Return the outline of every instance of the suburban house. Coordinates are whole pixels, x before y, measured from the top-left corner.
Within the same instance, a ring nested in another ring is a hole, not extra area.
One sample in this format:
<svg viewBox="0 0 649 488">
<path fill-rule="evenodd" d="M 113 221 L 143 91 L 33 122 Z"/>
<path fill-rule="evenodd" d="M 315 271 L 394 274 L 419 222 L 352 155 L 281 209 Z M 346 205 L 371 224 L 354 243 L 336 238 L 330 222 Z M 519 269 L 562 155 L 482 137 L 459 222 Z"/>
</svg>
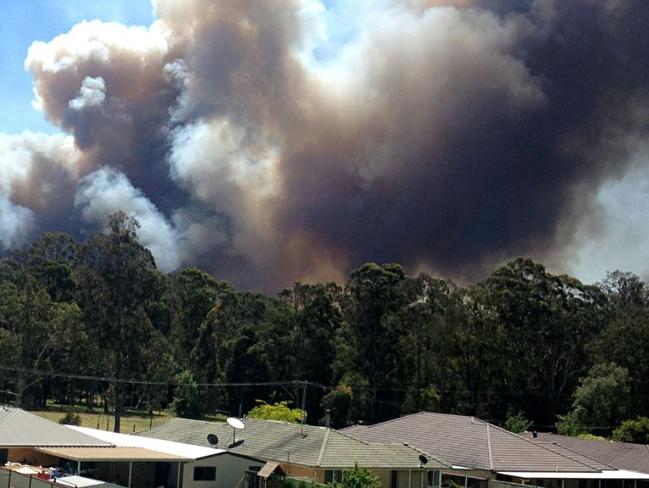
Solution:
<svg viewBox="0 0 649 488">
<path fill-rule="evenodd" d="M 149 487 L 166 486 L 188 488 L 232 488 L 242 481 L 246 471 L 260 469 L 263 463 L 245 456 L 229 453 L 224 449 L 138 436 L 110 432 L 88 428 L 69 426 L 68 428 L 113 445 L 116 451 L 124 451 L 127 456 L 140 453 L 144 456 L 150 456 L 144 453 L 156 453 L 169 456 L 167 462 L 155 461 L 148 461 L 140 469 L 140 477 L 134 479 L 134 486 Z M 92 462 L 97 455 L 95 450 L 84 449 L 73 452 L 58 452 L 62 457 L 80 462 Z M 94 464 L 95 476 L 101 479 L 114 479 L 113 473 L 107 470 L 108 466 Z"/>
<path fill-rule="evenodd" d="M 573 452 L 602 462 L 618 470 L 623 470 L 641 473 L 649 475 L 649 445 L 609 441 L 591 440 L 548 433 L 534 433 L 526 432 L 523 436 L 539 444 L 552 449 Z"/>
<path fill-rule="evenodd" d="M 441 458 L 450 463 L 453 470 L 443 470 L 444 484 L 469 486 L 482 488 L 499 481 L 537 485 L 549 488 L 618 488 L 648 486 L 649 476 L 642 472 L 617 469 L 612 465 L 583 453 L 549 446 L 531 440 L 474 417 L 426 412 L 422 412 L 368 426 L 352 426 L 341 431 L 365 442 L 405 442 L 428 455 Z"/>
<path fill-rule="evenodd" d="M 12 463 L 19 466 L 6 476 L 14 475 L 17 470 L 55 466 L 66 474 L 85 475 L 107 482 L 134 488 L 148 488 L 161 486 L 177 488 L 232 488 L 240 482 L 247 470 L 260 468 L 263 463 L 243 456 L 228 453 L 225 449 L 202 447 L 78 427 L 60 425 L 17 408 L 0 407 L 0 447 L 1 465 Z M 11 486 L 17 486 L 13 481 Z"/>
<path fill-rule="evenodd" d="M 393 443 L 362 441 L 346 434 L 329 428 L 275 421 L 251 419 L 243 419 L 245 428 L 238 430 L 223 422 L 212 422 L 175 418 L 164 424 L 136 435 L 152 438 L 168 440 L 201 446 L 209 446 L 208 436 L 227 452 L 258 460 L 263 465 L 259 470 L 251 469 L 247 471 L 248 486 L 253 487 L 262 485 L 273 475 L 294 479 L 317 482 L 322 484 L 340 480 L 343 471 L 357 466 L 367 468 L 379 477 L 383 486 L 387 488 L 434 488 L 440 486 L 442 469 L 451 470 L 451 466 L 440 459 L 397 441 Z"/>
<path fill-rule="evenodd" d="M 38 449 L 59 448 L 98 448 L 111 447 L 111 444 L 70 429 L 65 426 L 47 420 L 18 408 L 0 406 L 0 466 L 10 461 L 34 465 L 46 465 L 53 459 Z"/>
</svg>

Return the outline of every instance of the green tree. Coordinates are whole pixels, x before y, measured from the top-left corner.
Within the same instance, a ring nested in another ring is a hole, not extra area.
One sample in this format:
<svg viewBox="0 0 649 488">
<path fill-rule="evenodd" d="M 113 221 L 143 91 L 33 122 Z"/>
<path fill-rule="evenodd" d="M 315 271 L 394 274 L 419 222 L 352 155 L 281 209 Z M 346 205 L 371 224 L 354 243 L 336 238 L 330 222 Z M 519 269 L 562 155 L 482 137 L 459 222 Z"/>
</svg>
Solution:
<svg viewBox="0 0 649 488">
<path fill-rule="evenodd" d="M 534 423 L 526 417 L 522 411 L 514 412 L 510 409 L 508 416 L 505 423 L 505 429 L 511 432 L 515 433 L 519 433 L 526 432 Z"/>
<path fill-rule="evenodd" d="M 441 402 L 441 395 L 435 385 L 443 384 L 447 376 L 447 357 L 443 354 L 448 348 L 449 331 L 446 326 L 446 316 L 456 288 L 442 280 L 436 279 L 423 273 L 414 278 L 407 278 L 400 284 L 404 298 L 395 327 L 401 330 L 398 346 L 400 350 L 398 372 L 399 380 L 406 391 L 402 403 L 402 413 L 417 412 L 421 410 L 439 410 Z"/>
<path fill-rule="evenodd" d="M 578 434 L 585 432 L 591 432 L 596 431 L 606 433 L 611 431 L 613 426 L 618 425 L 626 413 L 629 394 L 629 376 L 627 370 L 612 363 L 597 364 L 590 370 L 588 376 L 582 379 L 579 386 L 575 392 L 572 411 L 562 419 L 569 424 L 560 429 L 565 432 L 576 430 Z"/>
<path fill-rule="evenodd" d="M 613 432 L 613 439 L 617 441 L 649 445 L 649 418 L 645 417 L 639 417 L 632 420 L 626 420 L 618 427 Z"/>
<path fill-rule="evenodd" d="M 343 471 L 341 483 L 335 483 L 332 485 L 344 488 L 380 488 L 381 484 L 380 479 L 367 469 L 356 466 L 352 469 Z"/>
<path fill-rule="evenodd" d="M 200 390 L 198 384 L 190 371 L 185 370 L 176 375 L 174 381 L 176 386 L 172 408 L 176 416 L 193 419 L 199 419 L 202 415 L 202 410 Z"/>
<path fill-rule="evenodd" d="M 401 284 L 405 278 L 405 273 L 399 265 L 393 264 L 378 265 L 371 262 L 352 272 L 345 290 L 344 323 L 339 344 L 339 360 L 337 365 L 340 379 L 345 373 L 354 372 L 366 379 L 371 394 L 370 409 L 364 416 L 371 422 L 389 418 L 397 414 L 399 409 L 394 407 L 396 396 L 391 390 L 401 387 L 394 373 L 398 369 L 400 332 L 396 316 L 404 303 Z"/>
<path fill-rule="evenodd" d="M 45 289 L 28 275 L 21 286 L 5 282 L 0 284 L 0 294 L 3 298 L 0 302 L 0 342 L 4 352 L 2 362 L 4 366 L 13 368 L 12 379 L 12 387 L 17 395 L 17 404 L 29 408 L 36 406 L 37 398 L 37 390 L 42 381 L 42 377 L 32 370 L 52 369 L 53 362 L 57 357 L 73 355 L 79 350 L 78 345 L 85 340 L 85 331 L 82 323 L 80 311 L 76 304 L 53 302 Z"/>
<path fill-rule="evenodd" d="M 634 274 L 617 271 L 608 275 L 601 286 L 606 291 L 613 306 L 613 317 L 608 326 L 604 331 L 593 343 L 592 349 L 597 362 L 614 362 L 618 365 L 627 369 L 629 373 L 630 387 L 627 416 L 632 417 L 646 414 L 649 410 L 649 397 L 646 393 L 649 389 L 649 321 L 649 303 L 647 285 Z"/>
<path fill-rule="evenodd" d="M 348 425 L 352 422 L 349 416 L 350 412 L 350 407 L 353 400 L 353 393 L 352 388 L 346 385 L 339 385 L 321 398 L 321 407 L 325 414 L 330 416 L 331 427 L 340 428 Z"/>
<path fill-rule="evenodd" d="M 606 326 L 608 319 L 608 301 L 606 295 L 597 287 L 584 285 L 574 278 L 564 275 L 551 275 L 541 264 L 522 258 L 513 261 L 495 271 L 479 286 L 485 290 L 486 303 L 494 307 L 506 338 L 502 352 L 507 362 L 501 369 L 504 379 L 504 390 L 513 393 L 508 403 L 531 414 L 540 421 L 550 421 L 568 405 L 570 395 L 587 369 L 588 352 L 586 347 Z"/>
<path fill-rule="evenodd" d="M 246 414 L 246 417 L 255 419 L 272 420 L 277 420 L 295 423 L 301 422 L 306 416 L 304 411 L 298 408 L 291 408 L 286 400 L 270 404 L 262 400 L 257 400 L 257 405 Z"/>
<path fill-rule="evenodd" d="M 81 265 L 79 271 L 80 281 L 84 283 L 77 293 L 89 331 L 97 343 L 102 354 L 102 369 L 112 377 L 110 392 L 113 400 L 114 418 L 114 430 L 119 433 L 121 417 L 125 407 L 124 403 L 128 389 L 122 380 L 130 378 L 144 378 L 148 367 L 144 358 L 155 331 L 146 313 L 146 307 L 149 302 L 156 299 L 159 291 L 159 279 L 151 253 L 140 245 L 137 239 L 138 222 L 121 211 L 109 217 L 107 234 L 94 234 L 81 248 Z M 164 358 L 163 353 L 148 358 Z"/>
<path fill-rule="evenodd" d="M 209 313 L 217 304 L 219 285 L 212 276 L 196 268 L 188 268 L 175 275 L 171 280 L 168 299 L 172 306 L 173 314 L 171 329 L 171 335 L 177 361 L 182 366 L 190 369 L 194 375 L 198 375 L 200 367 L 191 363 L 192 351 L 196 346 L 200 333 L 200 326 L 206 319 Z"/>
<path fill-rule="evenodd" d="M 46 290 L 54 301 L 73 301 L 77 286 L 73 268 L 78 264 L 79 250 L 79 245 L 72 236 L 62 233 L 46 233 L 28 248 L 26 254 L 26 267 L 30 275 L 37 279 Z"/>
</svg>

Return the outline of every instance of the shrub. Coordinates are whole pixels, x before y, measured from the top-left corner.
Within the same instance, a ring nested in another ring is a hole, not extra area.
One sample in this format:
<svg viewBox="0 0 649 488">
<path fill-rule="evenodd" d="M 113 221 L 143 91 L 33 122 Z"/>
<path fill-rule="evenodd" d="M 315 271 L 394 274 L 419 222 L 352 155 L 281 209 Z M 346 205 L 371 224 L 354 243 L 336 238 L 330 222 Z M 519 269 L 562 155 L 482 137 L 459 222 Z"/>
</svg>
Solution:
<svg viewBox="0 0 649 488">
<path fill-rule="evenodd" d="M 508 416 L 505 423 L 505 428 L 509 431 L 515 433 L 521 433 L 526 431 L 532 426 L 533 422 L 526 418 L 522 411 L 515 413 L 510 409 Z"/>
<path fill-rule="evenodd" d="M 58 420 L 59 424 L 79 426 L 81 425 L 81 418 L 79 415 L 72 412 L 68 412 L 60 419 Z"/>
<path fill-rule="evenodd" d="M 304 411 L 298 408 L 291 408 L 285 400 L 277 403 L 271 404 L 261 400 L 256 400 L 257 404 L 254 408 L 249 411 L 246 416 L 250 418 L 268 420 L 279 420 L 294 423 L 300 422 L 304 417 L 305 419 Z"/>
<path fill-rule="evenodd" d="M 637 419 L 624 421 L 619 427 L 614 430 L 613 435 L 613 439 L 617 441 L 644 444 L 649 444 L 649 418 L 645 417 L 638 417 Z"/>
</svg>

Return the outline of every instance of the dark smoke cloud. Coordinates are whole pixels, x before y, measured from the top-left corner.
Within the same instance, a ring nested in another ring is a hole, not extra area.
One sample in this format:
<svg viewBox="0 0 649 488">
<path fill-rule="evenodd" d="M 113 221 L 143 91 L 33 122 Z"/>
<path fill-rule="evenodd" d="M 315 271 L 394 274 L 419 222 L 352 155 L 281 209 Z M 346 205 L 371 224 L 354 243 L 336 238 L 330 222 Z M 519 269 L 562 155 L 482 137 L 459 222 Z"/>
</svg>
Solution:
<svg viewBox="0 0 649 488">
<path fill-rule="evenodd" d="M 0 147 L 0 223 L 5 231 L 0 246 L 17 246 L 40 231 L 64 228 L 79 232 L 101 228 L 107 215 L 121 207 L 142 221 L 141 239 L 166 271 L 197 263 L 245 287 L 276 289 L 298 279 L 342 279 L 349 269 L 367 260 L 403 262 L 410 270 L 427 269 L 457 279 L 474 279 L 504 259 L 524 253 L 561 264 L 582 220 L 594 212 L 596 193 L 605 181 L 623 176 L 632 162 L 631 154 L 647 139 L 649 6 L 644 0 L 397 0 L 379 3 L 362 23 L 360 34 L 333 59 L 318 64 L 310 51 L 324 35 L 322 5 L 316 0 L 155 0 L 156 21 L 149 29 L 96 22 L 83 23 L 48 43 L 34 43 L 25 64 L 34 77 L 37 100 L 48 118 L 70 136 L 1 136 Z"/>
</svg>

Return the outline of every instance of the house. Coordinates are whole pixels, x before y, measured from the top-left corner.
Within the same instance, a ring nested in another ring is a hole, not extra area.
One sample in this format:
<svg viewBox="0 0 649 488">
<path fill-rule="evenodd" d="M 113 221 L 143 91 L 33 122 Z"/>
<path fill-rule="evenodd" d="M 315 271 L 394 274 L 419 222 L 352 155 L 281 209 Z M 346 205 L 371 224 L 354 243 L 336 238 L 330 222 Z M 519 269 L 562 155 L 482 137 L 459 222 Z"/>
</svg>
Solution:
<svg viewBox="0 0 649 488">
<path fill-rule="evenodd" d="M 213 440 L 218 437 L 218 445 L 230 453 L 261 461 L 264 466 L 257 471 L 248 470 L 248 486 L 259 486 L 261 479 L 266 479 L 275 471 L 290 478 L 325 483 L 340 480 L 343 471 L 357 466 L 366 468 L 376 474 L 385 488 L 431 488 L 440 487 L 441 469 L 451 470 L 450 465 L 432 455 L 426 455 L 422 452 L 401 442 L 389 443 L 366 442 L 329 428 L 258 419 L 244 419 L 245 429 L 237 430 L 222 422 L 212 422 L 175 418 L 164 424 L 136 435 L 203 446 L 209 445 L 208 436 Z"/>
<path fill-rule="evenodd" d="M 105 449 L 100 451 L 92 449 L 67 450 L 59 448 L 55 454 L 61 458 L 73 460 L 81 463 L 81 473 L 86 469 L 92 469 L 93 474 L 101 479 L 115 479 L 114 471 L 110 471 L 110 461 L 117 461 L 119 456 L 124 452 L 121 462 L 130 459 L 129 465 L 137 460 L 141 463 L 137 474 L 132 473 L 133 481 L 132 485 L 141 487 L 168 486 L 187 488 L 199 488 L 208 486 L 212 488 L 233 488 L 243 479 L 246 470 L 259 470 L 264 463 L 245 456 L 229 453 L 224 449 L 132 435 L 122 434 L 82 427 L 68 426 L 69 429 L 114 445 L 116 449 Z"/>
<path fill-rule="evenodd" d="M 150 488 L 156 486 L 179 488 L 231 488 L 241 481 L 246 469 L 259 470 L 264 463 L 229 453 L 224 449 L 191 445 L 133 436 L 80 427 L 60 425 L 17 408 L 0 407 L 0 445 L 1 465 L 10 462 L 36 466 L 58 466 L 67 474 L 88 475 L 103 481 L 134 488 Z"/>
<path fill-rule="evenodd" d="M 9 461 L 19 462 L 23 464 L 46 465 L 51 459 L 34 449 L 36 447 L 61 447 L 92 448 L 111 447 L 108 443 L 76 431 L 71 430 L 60 424 L 47 420 L 18 408 L 0 406 L 0 466 Z"/>
<path fill-rule="evenodd" d="M 341 431 L 366 442 L 405 442 L 431 456 L 438 456 L 450 462 L 455 471 L 443 470 L 444 482 L 483 488 L 495 480 L 537 485 L 552 488 L 621 488 L 632 485 L 638 487 L 649 479 L 644 473 L 619 470 L 605 462 L 580 453 L 549 447 L 526 438 L 474 417 L 426 412 L 422 412 L 369 426 L 352 426 Z M 463 475 L 458 477 L 458 470 L 463 470 Z"/>
<path fill-rule="evenodd" d="M 571 452 L 600 461 L 616 469 L 637 472 L 649 475 L 649 445 L 610 441 L 591 440 L 548 433 L 527 433 L 522 434 L 526 438 L 551 449 Z"/>
</svg>

